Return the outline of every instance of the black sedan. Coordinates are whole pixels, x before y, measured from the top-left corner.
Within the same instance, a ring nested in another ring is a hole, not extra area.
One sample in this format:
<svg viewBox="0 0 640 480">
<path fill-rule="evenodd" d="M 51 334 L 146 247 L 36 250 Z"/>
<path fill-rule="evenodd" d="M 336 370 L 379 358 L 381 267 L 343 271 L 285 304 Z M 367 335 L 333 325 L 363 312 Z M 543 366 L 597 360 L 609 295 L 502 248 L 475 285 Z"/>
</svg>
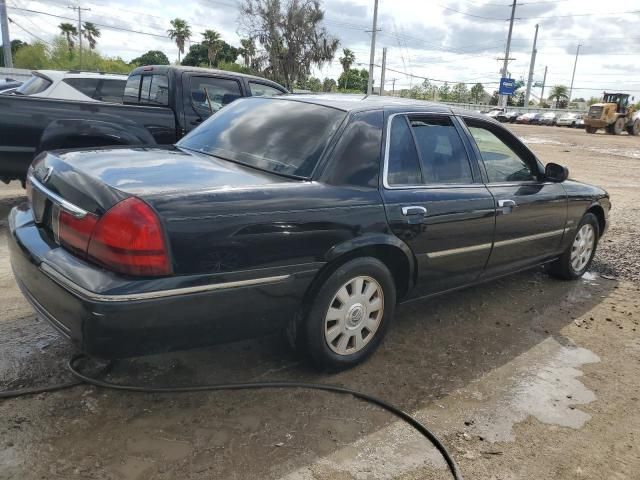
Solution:
<svg viewBox="0 0 640 480">
<path fill-rule="evenodd" d="M 391 99 L 342 96 L 288 96 L 239 100 L 221 110 L 173 147 L 108 148 L 43 153 L 33 162 L 28 179 L 29 202 L 13 209 L 10 215 L 11 261 L 18 284 L 37 312 L 87 353 L 107 358 L 205 345 L 282 330 L 322 368 L 338 369 L 356 365 L 376 349 L 390 325 L 396 303 L 468 286 L 545 263 L 553 274 L 566 279 L 579 278 L 589 267 L 599 240 L 608 226 L 609 196 L 602 189 L 567 179 L 568 171 L 555 163 L 544 166 L 529 149 L 500 124 L 481 115 L 436 104 Z"/>
</svg>

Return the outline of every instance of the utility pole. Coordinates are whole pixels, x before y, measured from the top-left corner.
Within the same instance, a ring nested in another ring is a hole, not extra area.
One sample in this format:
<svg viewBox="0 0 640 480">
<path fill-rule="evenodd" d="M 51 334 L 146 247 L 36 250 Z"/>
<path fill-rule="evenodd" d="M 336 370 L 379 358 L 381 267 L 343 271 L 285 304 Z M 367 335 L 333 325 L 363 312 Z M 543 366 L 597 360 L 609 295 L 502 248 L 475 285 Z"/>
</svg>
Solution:
<svg viewBox="0 0 640 480">
<path fill-rule="evenodd" d="M 392 96 L 395 96 L 395 83 L 397 79 L 395 78 L 393 78 L 392 81 Z"/>
<path fill-rule="evenodd" d="M 572 95 L 574 80 L 577 64 L 581 44 L 578 44 L 576 54 L 573 71 L 570 89 L 568 101 L 570 102 Z"/>
<path fill-rule="evenodd" d="M 536 46 L 537 42 L 538 31 L 539 25 L 536 24 L 535 28 L 535 32 L 530 64 L 529 74 L 527 83 L 525 96 L 524 107 L 529 107 L 529 101 L 533 79 L 535 63 L 537 52 Z"/>
<path fill-rule="evenodd" d="M 374 5 L 373 28 L 371 34 L 372 34 L 371 45 L 370 57 L 369 74 L 368 80 L 367 95 L 371 95 L 373 90 L 373 75 L 375 55 L 375 45 L 377 29 L 378 0 L 373 0 L 375 1 Z"/>
<path fill-rule="evenodd" d="M 81 71 L 82 67 L 82 19 L 81 15 L 83 10 L 86 11 L 90 11 L 90 8 L 84 8 L 79 5 L 77 6 L 69 6 L 69 8 L 73 10 L 77 10 L 78 14 L 78 28 L 77 26 L 78 33 L 79 55 L 79 68 Z"/>
<path fill-rule="evenodd" d="M 13 68 L 13 64 L 12 57 L 10 37 L 9 33 L 8 18 L 7 11 L 6 0 L 0 0 L 0 28 L 2 32 L 2 38 L 4 57 L 4 66 L 8 68 Z"/>
<path fill-rule="evenodd" d="M 510 50 L 510 46 L 511 42 L 513 27 L 514 20 L 516 8 L 516 0 L 513 0 L 507 41 L 503 66 L 502 71 L 502 77 L 507 77 Z M 506 108 L 508 95 L 501 95 L 501 107 Z"/>
<path fill-rule="evenodd" d="M 383 50 L 382 62 L 381 73 L 380 92 L 380 96 L 384 95 L 385 76 L 386 66 L 386 61 L 387 47 L 384 47 Z"/>
<path fill-rule="evenodd" d="M 545 65 L 545 70 L 543 80 L 542 88 L 540 98 L 540 99 L 541 104 L 544 100 L 544 92 L 546 83 L 547 71 L 548 67 L 546 66 Z"/>
</svg>

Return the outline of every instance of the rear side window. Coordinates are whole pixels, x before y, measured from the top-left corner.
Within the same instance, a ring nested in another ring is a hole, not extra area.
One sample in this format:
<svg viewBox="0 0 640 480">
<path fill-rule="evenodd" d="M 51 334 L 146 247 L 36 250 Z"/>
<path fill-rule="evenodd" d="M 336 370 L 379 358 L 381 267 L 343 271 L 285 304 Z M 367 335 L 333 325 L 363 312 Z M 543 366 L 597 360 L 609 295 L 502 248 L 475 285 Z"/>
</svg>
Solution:
<svg viewBox="0 0 640 480">
<path fill-rule="evenodd" d="M 138 103 L 139 99 L 140 87 L 141 75 L 130 75 L 127 80 L 124 91 L 123 101 L 127 103 Z"/>
<path fill-rule="evenodd" d="M 378 187 L 383 121 L 383 111 L 368 111 L 354 115 L 346 128 L 333 152 L 331 161 L 323 175 L 324 181 L 333 185 L 345 185 L 364 186 L 374 188 Z"/>
<path fill-rule="evenodd" d="M 140 104 L 164 105 L 168 105 L 168 78 L 164 75 L 147 75 L 142 77 L 142 83 L 140 91 Z"/>
<path fill-rule="evenodd" d="M 76 90 L 90 98 L 94 98 L 96 90 L 101 79 L 95 78 L 68 78 L 63 80 L 63 84 L 64 83 L 70 86 Z"/>
<path fill-rule="evenodd" d="M 31 95 L 35 94 L 40 93 L 47 89 L 52 83 L 51 81 L 45 78 L 41 77 L 37 75 L 34 75 L 29 79 L 16 90 L 20 94 L 27 95 Z"/>
<path fill-rule="evenodd" d="M 429 118 L 411 117 L 410 122 L 418 149 L 424 184 L 463 184 L 472 183 L 473 179 L 467 154 L 461 139 L 454 125 L 448 117 Z"/>
<path fill-rule="evenodd" d="M 125 85 L 125 80 L 104 79 L 96 92 L 94 99 L 106 102 L 119 103 L 123 102 L 123 96 Z"/>
<path fill-rule="evenodd" d="M 422 184 L 422 179 L 418 156 L 416 148 L 408 122 L 406 117 L 399 115 L 393 118 L 391 126 L 389 145 L 387 173 L 387 181 L 390 186 L 400 186 L 417 185 Z"/>
<path fill-rule="evenodd" d="M 282 95 L 285 93 L 280 90 L 275 88 L 267 85 L 256 82 L 249 82 L 252 97 L 253 96 L 264 96 L 268 97 Z"/>
<path fill-rule="evenodd" d="M 234 80 L 208 77 L 201 77 L 193 76 L 190 81 L 191 102 L 194 108 L 200 116 L 207 116 L 218 111 L 224 106 L 234 101 L 242 96 L 238 82 Z"/>
</svg>

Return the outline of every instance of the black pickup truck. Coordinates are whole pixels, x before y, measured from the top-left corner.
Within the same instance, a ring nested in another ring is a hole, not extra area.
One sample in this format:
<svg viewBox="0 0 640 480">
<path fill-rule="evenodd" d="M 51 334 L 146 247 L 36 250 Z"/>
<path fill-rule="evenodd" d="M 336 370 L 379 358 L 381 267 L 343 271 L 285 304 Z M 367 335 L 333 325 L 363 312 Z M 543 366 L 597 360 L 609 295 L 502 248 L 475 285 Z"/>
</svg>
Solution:
<svg viewBox="0 0 640 480">
<path fill-rule="evenodd" d="M 15 96 L 0 96 L 0 180 L 7 182 L 13 179 L 24 180 L 31 161 L 40 151 L 119 145 L 161 145 L 174 143 L 223 106 L 241 97 L 252 96 L 272 96 L 286 93 L 286 89 L 278 84 L 262 78 L 231 72 L 191 67 L 157 66 L 144 66 L 131 71 L 126 85 L 122 104 L 74 101 Z"/>
</svg>

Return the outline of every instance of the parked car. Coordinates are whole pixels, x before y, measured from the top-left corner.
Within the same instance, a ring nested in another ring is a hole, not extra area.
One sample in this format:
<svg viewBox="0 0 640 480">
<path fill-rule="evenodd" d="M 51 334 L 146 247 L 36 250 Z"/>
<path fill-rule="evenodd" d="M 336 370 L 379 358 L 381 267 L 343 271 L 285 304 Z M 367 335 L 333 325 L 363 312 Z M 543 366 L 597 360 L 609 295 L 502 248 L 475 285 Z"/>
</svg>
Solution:
<svg viewBox="0 0 640 480">
<path fill-rule="evenodd" d="M 9 220 L 11 261 L 19 287 L 38 313 L 90 355 L 111 357 L 198 346 L 287 329 L 292 342 L 308 352 L 318 366 L 335 370 L 356 365 L 374 351 L 391 325 L 396 303 L 432 295 L 549 262 L 552 274 L 568 279 L 578 278 L 588 269 L 599 240 L 608 226 L 609 194 L 599 188 L 567 179 L 568 170 L 554 163 L 544 166 L 520 140 L 498 123 L 480 115 L 439 104 L 382 97 L 310 96 L 241 99 L 220 111 L 172 147 L 119 147 L 43 153 L 36 159 L 29 172 L 29 203 L 13 208 Z"/>
<path fill-rule="evenodd" d="M 95 102 L 100 101 L 121 103 L 127 75 L 92 72 L 43 70 L 32 71 L 32 76 L 15 91 L 15 95 L 25 95 L 46 98 Z"/>
<path fill-rule="evenodd" d="M 511 111 L 505 111 L 507 112 L 502 112 L 498 114 L 495 118 L 502 123 L 514 123 L 518 117 L 522 114 L 521 112 Z"/>
<path fill-rule="evenodd" d="M 560 116 L 557 120 L 556 125 L 559 126 L 567 126 L 573 128 L 577 127 L 579 121 L 582 117 L 582 115 L 577 113 L 567 113 Z"/>
<path fill-rule="evenodd" d="M 486 113 L 486 116 L 497 119 L 498 116 L 504 113 L 504 110 L 502 109 L 493 109 Z"/>
<path fill-rule="evenodd" d="M 2 80 L 0 80 L 0 94 L 6 94 L 16 90 L 16 89 L 22 85 L 22 82 L 10 78 L 6 78 Z"/>
<path fill-rule="evenodd" d="M 558 114 L 554 112 L 547 112 L 543 114 L 538 118 L 538 123 L 541 125 L 551 126 L 555 126 L 557 122 L 558 116 Z"/>
<path fill-rule="evenodd" d="M 534 124 L 538 123 L 541 114 L 531 112 L 520 115 L 521 116 L 517 117 L 515 123 L 522 124 Z"/>
<path fill-rule="evenodd" d="M 581 117 L 576 121 L 576 128 L 585 128 L 585 124 L 583 116 L 579 116 Z"/>
<path fill-rule="evenodd" d="M 0 180 L 25 179 L 29 164 L 40 151 L 66 148 L 81 148 L 114 145 L 172 144 L 189 132 L 221 107 L 243 96 L 266 96 L 286 94 L 286 88 L 266 79 L 232 72 L 190 67 L 146 66 L 134 69 L 128 77 L 122 104 L 55 100 L 29 96 L 0 96 L 0 168 Z"/>
</svg>

